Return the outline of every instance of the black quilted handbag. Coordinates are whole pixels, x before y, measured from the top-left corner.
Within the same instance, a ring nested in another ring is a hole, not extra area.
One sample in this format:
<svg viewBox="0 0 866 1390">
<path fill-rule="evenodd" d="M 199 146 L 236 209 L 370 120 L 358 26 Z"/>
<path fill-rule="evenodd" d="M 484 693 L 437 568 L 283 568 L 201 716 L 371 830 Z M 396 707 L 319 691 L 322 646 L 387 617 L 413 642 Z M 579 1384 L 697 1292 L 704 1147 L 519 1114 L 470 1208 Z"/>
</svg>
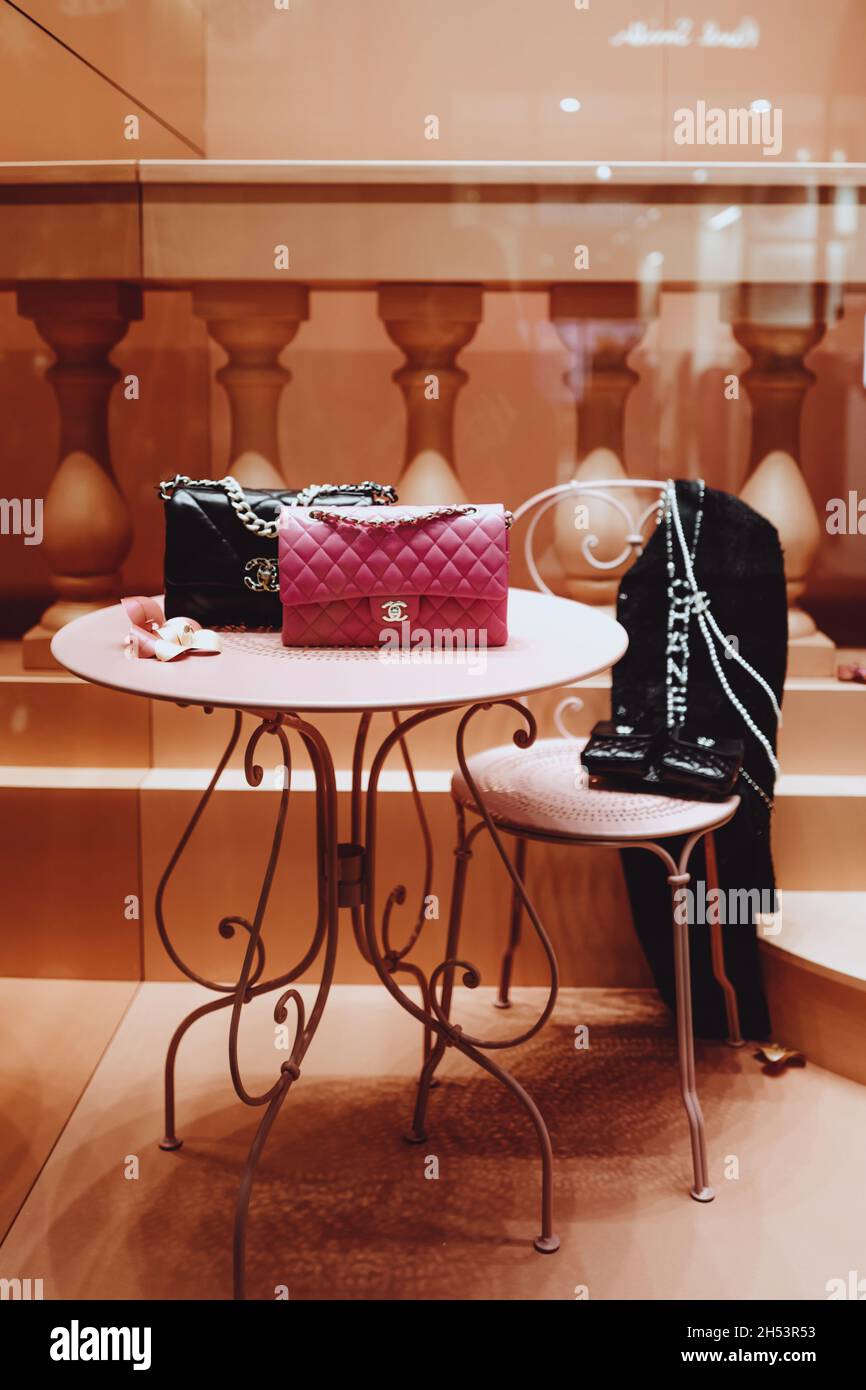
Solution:
<svg viewBox="0 0 866 1390">
<path fill-rule="evenodd" d="M 193 480 L 182 474 L 172 479 L 161 483 L 158 492 L 165 505 L 166 535 L 164 574 L 166 617 L 186 616 L 210 628 L 243 628 L 255 630 L 280 630 L 282 619 L 277 563 L 277 528 L 282 506 L 323 506 L 388 505 L 398 500 L 394 487 L 373 482 L 354 484 L 312 484 L 301 491 L 245 489 L 231 476 L 216 480 Z"/>
</svg>

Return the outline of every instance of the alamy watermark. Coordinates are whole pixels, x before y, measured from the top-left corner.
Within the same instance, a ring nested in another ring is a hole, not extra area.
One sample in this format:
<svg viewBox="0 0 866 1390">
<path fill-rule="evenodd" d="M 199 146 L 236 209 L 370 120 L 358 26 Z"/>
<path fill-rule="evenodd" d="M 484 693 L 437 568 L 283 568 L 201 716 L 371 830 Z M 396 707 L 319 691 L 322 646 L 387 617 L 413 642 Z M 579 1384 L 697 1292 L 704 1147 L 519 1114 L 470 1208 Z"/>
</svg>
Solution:
<svg viewBox="0 0 866 1390">
<path fill-rule="evenodd" d="M 750 107 L 728 108 L 708 107 L 705 101 L 699 99 L 694 108 L 687 107 L 679 108 L 674 112 L 674 142 L 679 145 L 700 146 L 749 145 L 760 146 L 764 156 L 777 156 L 782 150 L 782 110 L 763 101 L 756 101 Z"/>
<path fill-rule="evenodd" d="M 100 1327 L 81 1324 L 76 1318 L 67 1326 L 56 1326 L 51 1332 L 50 1358 L 54 1361 L 131 1361 L 134 1371 L 147 1370 L 151 1367 L 151 1327 Z"/>
<path fill-rule="evenodd" d="M 43 499 L 17 498 L 0 498 L 0 533 L 4 536 L 11 534 L 24 536 L 24 545 L 41 545 L 43 537 Z"/>
<path fill-rule="evenodd" d="M 388 665 L 466 666 L 469 675 L 481 675 L 487 670 L 487 633 L 485 628 L 452 629 L 448 628 L 429 629 L 404 623 L 398 628 L 383 628 L 379 633 L 379 659 Z"/>
<path fill-rule="evenodd" d="M 776 936 L 782 930 L 782 890 L 775 889 L 707 887 L 705 880 L 694 880 L 690 886 L 677 886 L 674 896 L 674 917 L 677 924 L 700 925 L 756 925 L 762 936 Z"/>
<path fill-rule="evenodd" d="M 826 504 L 826 529 L 829 535 L 866 535 L 866 497 L 862 497 L 854 490 L 849 490 L 846 498 L 830 498 Z"/>
<path fill-rule="evenodd" d="M 28 1301 L 44 1299 L 44 1278 L 18 1277 L 9 1278 L 0 1277 L 0 1301 Z"/>
</svg>

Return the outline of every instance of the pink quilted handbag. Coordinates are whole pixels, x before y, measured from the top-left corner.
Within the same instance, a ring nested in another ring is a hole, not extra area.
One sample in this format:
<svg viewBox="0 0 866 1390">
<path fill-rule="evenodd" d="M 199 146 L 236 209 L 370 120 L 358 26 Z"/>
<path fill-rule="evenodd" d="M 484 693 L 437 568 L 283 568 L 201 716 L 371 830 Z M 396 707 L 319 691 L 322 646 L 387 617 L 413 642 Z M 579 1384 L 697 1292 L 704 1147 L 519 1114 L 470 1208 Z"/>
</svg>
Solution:
<svg viewBox="0 0 866 1390">
<path fill-rule="evenodd" d="M 279 529 L 279 572 L 283 617 L 282 637 L 284 645 L 309 647 L 398 645 L 441 648 L 450 645 L 502 646 L 507 640 L 508 534 L 511 518 L 501 504 L 439 507 L 391 506 L 385 519 L 381 508 L 365 506 L 342 510 L 287 507 L 281 513 Z"/>
</svg>

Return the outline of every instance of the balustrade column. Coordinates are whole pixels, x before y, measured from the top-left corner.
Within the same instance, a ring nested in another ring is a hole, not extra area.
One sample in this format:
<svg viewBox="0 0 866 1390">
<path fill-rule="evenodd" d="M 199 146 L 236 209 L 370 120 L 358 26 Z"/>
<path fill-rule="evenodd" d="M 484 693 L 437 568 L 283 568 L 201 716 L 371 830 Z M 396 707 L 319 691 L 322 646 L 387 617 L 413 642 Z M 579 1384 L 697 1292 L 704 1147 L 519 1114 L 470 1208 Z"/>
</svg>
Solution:
<svg viewBox="0 0 866 1390">
<path fill-rule="evenodd" d="M 456 364 L 457 353 L 471 340 L 482 317 L 482 287 L 475 285 L 388 284 L 379 288 L 379 314 L 390 337 L 406 355 L 406 363 L 392 377 L 404 393 L 407 415 L 405 463 L 397 485 L 401 502 L 419 505 L 466 502 L 467 497 L 454 467 L 453 421 L 457 393 L 469 378 Z"/>
<path fill-rule="evenodd" d="M 563 343 L 574 356 L 573 365 L 562 378 L 575 397 L 577 416 L 576 466 L 572 478 L 583 482 L 622 479 L 628 476 L 624 458 L 624 423 L 627 398 L 640 377 L 626 362 L 644 335 L 649 321 L 657 312 L 658 288 L 630 283 L 568 284 L 555 285 L 550 292 L 549 315 Z M 558 508 L 554 518 L 554 549 L 560 569 L 564 569 L 563 592 L 581 601 L 601 605 L 614 604 L 621 572 L 633 562 L 633 552 L 618 568 L 602 571 L 594 568 L 582 550 L 587 537 L 598 538 L 591 551 L 596 559 L 608 562 L 627 549 L 627 538 L 634 530 L 618 511 L 603 500 L 583 497 L 574 513 L 565 505 Z M 613 495 L 636 518 L 640 511 L 642 495 L 618 488 Z"/>
<path fill-rule="evenodd" d="M 278 362 L 279 354 L 294 338 L 302 321 L 309 317 L 307 287 L 298 284 L 208 283 L 193 287 L 193 312 L 205 319 L 211 337 L 228 353 L 228 362 L 215 373 L 228 396 L 231 424 L 230 456 L 225 467 L 214 465 L 218 477 L 228 472 L 244 486 L 270 488 L 305 485 L 310 479 L 292 478 L 288 485 L 280 464 L 278 437 L 278 408 L 282 392 L 292 373 Z"/>
<path fill-rule="evenodd" d="M 109 282 L 35 282 L 22 284 L 17 291 L 18 313 L 33 320 L 40 335 L 56 355 L 46 374 L 56 396 L 60 421 L 59 462 L 43 504 L 43 543 L 50 567 L 51 585 L 57 597 L 36 625 L 22 638 L 25 668 L 54 668 L 49 648 L 53 633 L 70 620 L 113 602 L 118 597 L 121 566 L 130 548 L 133 533 L 129 512 L 113 472 L 108 435 L 108 404 L 112 389 L 121 374 L 108 355 L 125 335 L 130 322 L 142 318 L 141 291 L 135 286 Z"/>
<path fill-rule="evenodd" d="M 749 476 L 739 496 L 777 527 L 784 553 L 789 609 L 789 675 L 832 675 L 835 663 L 835 645 L 817 629 L 814 620 L 798 605 L 822 535 L 819 517 L 800 468 L 800 430 L 803 401 L 816 376 L 804 365 L 804 358 L 825 334 L 828 316 L 828 286 L 821 284 L 742 284 L 722 296 L 722 315 L 730 322 L 735 339 L 749 354 L 752 364 L 741 378 L 752 406 L 752 431 Z"/>
</svg>

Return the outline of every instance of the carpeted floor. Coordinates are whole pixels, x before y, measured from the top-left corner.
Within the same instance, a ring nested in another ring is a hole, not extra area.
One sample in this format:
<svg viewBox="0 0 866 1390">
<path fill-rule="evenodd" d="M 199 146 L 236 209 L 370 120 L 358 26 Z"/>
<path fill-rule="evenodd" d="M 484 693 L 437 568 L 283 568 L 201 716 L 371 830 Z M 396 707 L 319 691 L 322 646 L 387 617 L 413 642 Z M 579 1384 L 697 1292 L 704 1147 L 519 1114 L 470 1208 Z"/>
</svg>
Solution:
<svg viewBox="0 0 866 1390">
<path fill-rule="evenodd" d="M 248 1248 L 248 1296 L 269 1299 L 284 1284 L 292 1299 L 572 1299 L 586 1291 L 591 1298 L 824 1298 L 826 1281 L 862 1264 L 866 1219 L 859 1193 L 866 1155 L 866 1089 L 813 1067 L 768 1078 L 747 1049 L 702 1046 L 698 1068 L 717 1200 L 706 1207 L 689 1200 L 689 1147 L 669 1019 L 648 991 L 566 991 L 549 1026 L 525 1047 L 498 1055 L 534 1096 L 549 1123 L 556 1157 L 556 1226 L 563 1248 L 551 1257 L 534 1252 L 541 1175 L 533 1129 L 526 1115 L 502 1086 L 451 1051 L 444 1059 L 442 1084 L 432 1093 L 427 1142 L 414 1148 L 405 1144 L 420 1048 L 415 1025 L 377 986 L 342 986 L 334 991 L 320 1031 L 264 1151 L 253 1193 Z M 0 1251 L 0 1274 L 44 1278 L 46 1297 L 223 1298 L 231 1294 L 231 1225 L 240 1172 L 261 1110 L 247 1110 L 235 1098 L 226 1074 L 225 1012 L 198 1022 L 182 1046 L 179 1074 L 179 1153 L 159 1152 L 162 1057 L 173 1025 L 203 997 L 192 985 L 143 985 Z M 523 1031 L 538 993 L 526 990 L 508 1014 L 492 1009 L 489 991 L 458 992 L 458 1016 L 468 1030 L 496 1036 Z M 286 1054 L 273 1051 L 273 1020 L 264 1006 L 244 1023 L 243 1068 L 249 1089 L 266 1090 Z M 575 1026 L 588 1024 L 589 1048 L 575 1049 Z"/>
</svg>

